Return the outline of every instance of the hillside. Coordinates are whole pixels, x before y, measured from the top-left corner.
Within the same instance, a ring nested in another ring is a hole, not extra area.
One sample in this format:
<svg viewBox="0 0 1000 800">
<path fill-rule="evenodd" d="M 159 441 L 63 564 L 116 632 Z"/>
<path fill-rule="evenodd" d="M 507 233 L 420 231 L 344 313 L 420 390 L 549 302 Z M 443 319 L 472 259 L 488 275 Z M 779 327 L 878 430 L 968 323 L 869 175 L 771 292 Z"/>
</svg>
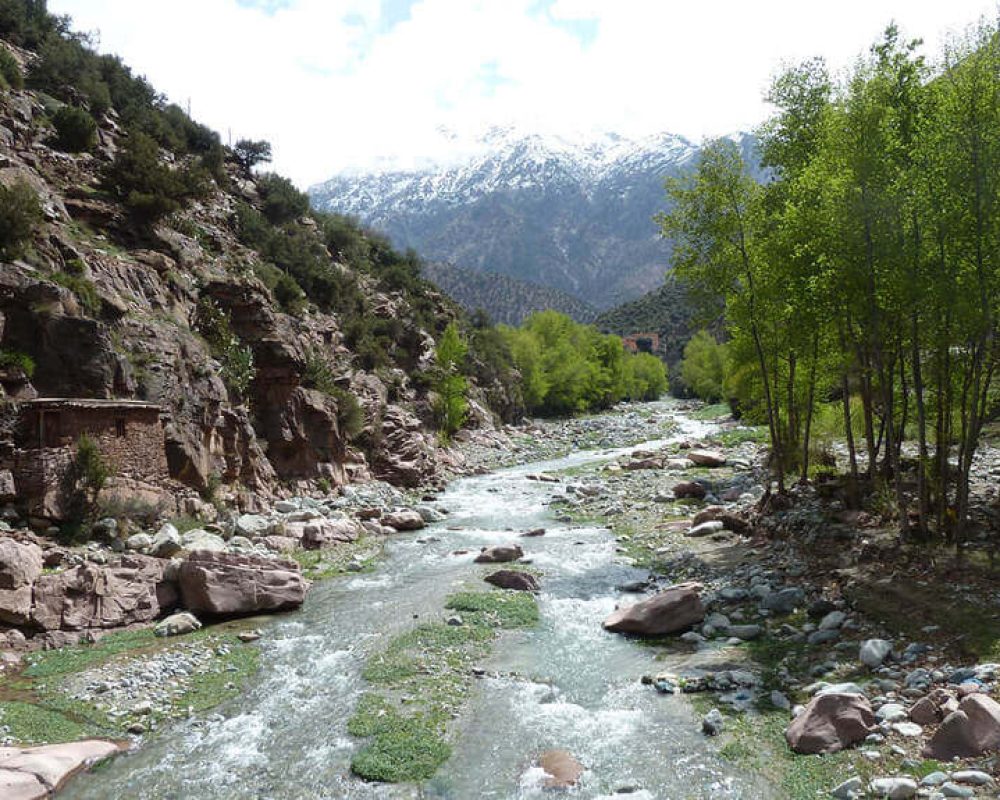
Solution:
<svg viewBox="0 0 1000 800">
<path fill-rule="evenodd" d="M 414 247 L 428 259 L 501 274 L 559 289 L 599 308 L 608 308 L 656 288 L 671 259 L 669 245 L 660 238 L 652 216 L 665 208 L 664 179 L 691 167 L 699 147 L 671 133 L 633 140 L 615 134 L 580 140 L 527 135 L 512 129 L 498 129 L 476 142 L 473 155 L 457 164 L 439 164 L 416 170 L 392 170 L 349 176 L 337 176 L 309 191 L 316 208 L 358 216 L 364 223 L 385 232 L 397 247 Z M 754 145 L 751 137 L 741 134 L 735 139 L 748 152 Z"/>
<path fill-rule="evenodd" d="M 423 266 L 422 274 L 470 313 L 483 309 L 494 322 L 518 326 L 532 312 L 550 309 L 566 314 L 578 322 L 591 322 L 598 313 L 595 308 L 566 292 L 492 272 L 482 272 L 440 263 L 428 263 Z"/>
<path fill-rule="evenodd" d="M 675 365 L 682 358 L 684 346 L 698 328 L 684 289 L 675 280 L 668 278 L 659 288 L 646 294 L 639 298 L 601 313 L 595 320 L 595 325 L 602 331 L 624 336 L 640 333 L 657 333 L 660 337 L 660 354 L 670 365 Z"/>
<path fill-rule="evenodd" d="M 98 56 L 66 34 L 41 5 L 41 15 L 13 23 L 0 41 L 0 193 L 0 453 L 0 469 L 15 457 L 15 437 L 22 404 L 37 397 L 146 401 L 163 412 L 170 486 L 143 486 L 149 497 L 173 506 L 221 491 L 253 504 L 245 490 L 266 496 L 316 484 L 330 486 L 374 476 L 407 486 L 435 480 L 439 456 L 431 391 L 436 339 L 450 322 L 462 319 L 459 307 L 419 277 L 419 263 L 344 219 L 308 213 L 308 200 L 281 177 L 252 175 L 244 156 L 221 145 L 217 135 L 192 121 L 114 58 Z M 492 425 L 486 405 L 513 414 L 516 387 L 501 381 L 471 390 L 474 425 Z M 483 375 L 491 369 L 472 352 L 473 371 Z"/>
</svg>

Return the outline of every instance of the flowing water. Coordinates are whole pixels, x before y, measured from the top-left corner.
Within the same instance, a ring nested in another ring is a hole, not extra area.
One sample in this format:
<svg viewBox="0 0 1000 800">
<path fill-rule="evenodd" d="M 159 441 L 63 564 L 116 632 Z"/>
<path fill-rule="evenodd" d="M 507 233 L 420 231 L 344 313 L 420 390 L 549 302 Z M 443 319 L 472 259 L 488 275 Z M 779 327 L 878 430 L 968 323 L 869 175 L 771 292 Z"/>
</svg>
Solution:
<svg viewBox="0 0 1000 800">
<path fill-rule="evenodd" d="M 647 573 L 615 562 L 615 540 L 607 529 L 558 525 L 547 503 L 561 487 L 527 479 L 531 473 L 566 468 L 626 451 L 593 451 L 457 481 L 439 499 L 451 513 L 446 522 L 415 534 L 394 537 L 376 572 L 316 584 L 300 612 L 273 620 L 264 627 L 262 671 L 244 695 L 209 718 L 188 721 L 150 738 L 140 750 L 74 782 L 64 796 L 73 800 L 144 799 L 169 800 L 367 798 L 410 798 L 528 800 L 552 794 L 541 789 L 541 771 L 532 767 L 532 759 L 547 748 L 569 749 L 588 769 L 574 797 L 672 800 L 765 797 L 768 793 L 749 776 L 734 774 L 701 734 L 699 720 L 682 696 L 662 696 L 638 681 L 643 672 L 683 667 L 683 656 L 653 664 L 651 650 L 623 637 L 602 631 L 601 622 L 621 597 L 614 587 Z M 467 708 L 455 724 L 453 756 L 435 778 L 422 787 L 395 787 L 363 783 L 350 775 L 349 760 L 362 743 L 347 735 L 346 724 L 365 685 L 359 673 L 367 656 L 418 619 L 441 619 L 445 596 L 477 579 L 482 569 L 451 551 L 516 540 L 520 530 L 545 526 L 545 537 L 517 540 L 542 573 L 541 623 L 530 631 L 505 633 L 484 668 L 500 677 L 478 680 Z M 680 417 L 680 436 L 698 435 L 700 424 Z M 416 539 L 440 538 L 421 545 Z"/>
</svg>

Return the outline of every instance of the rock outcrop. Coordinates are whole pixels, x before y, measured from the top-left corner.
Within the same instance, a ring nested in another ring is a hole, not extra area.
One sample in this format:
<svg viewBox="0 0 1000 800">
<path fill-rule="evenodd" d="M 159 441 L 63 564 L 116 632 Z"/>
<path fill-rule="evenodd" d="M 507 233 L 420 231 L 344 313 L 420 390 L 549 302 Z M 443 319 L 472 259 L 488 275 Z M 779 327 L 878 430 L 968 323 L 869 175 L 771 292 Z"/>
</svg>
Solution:
<svg viewBox="0 0 1000 800">
<path fill-rule="evenodd" d="M 296 563 L 290 560 L 196 550 L 181 566 L 179 573 L 180 592 L 184 607 L 192 612 L 218 616 L 231 616 L 293 609 L 303 604 L 308 585 Z"/>
<path fill-rule="evenodd" d="M 701 584 L 690 582 L 672 586 L 652 597 L 616 611 L 603 621 L 604 628 L 608 631 L 646 636 L 658 636 L 681 632 L 702 621 L 705 616 L 705 610 L 700 597 Z"/>
<path fill-rule="evenodd" d="M 989 751 L 1000 749 L 1000 704 L 983 694 L 970 694 L 961 700 L 959 708 L 946 716 L 922 752 L 925 757 L 946 762 L 956 757 L 962 758 L 979 756 Z"/>
<path fill-rule="evenodd" d="M 96 740 L 87 740 L 66 744 L 48 745 L 30 748 L 0 747 L 0 796 L 6 800 L 42 800 L 63 787 L 70 778 L 87 767 L 119 753 L 119 746 L 111 742 Z"/>
</svg>

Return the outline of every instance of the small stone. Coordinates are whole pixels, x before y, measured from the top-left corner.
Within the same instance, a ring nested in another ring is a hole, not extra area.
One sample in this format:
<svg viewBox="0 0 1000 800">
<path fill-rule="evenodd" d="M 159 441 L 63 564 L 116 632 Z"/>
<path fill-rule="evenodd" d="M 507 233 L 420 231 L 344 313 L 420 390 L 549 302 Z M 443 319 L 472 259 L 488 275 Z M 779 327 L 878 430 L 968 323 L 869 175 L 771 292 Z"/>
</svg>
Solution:
<svg viewBox="0 0 1000 800">
<path fill-rule="evenodd" d="M 961 770 L 953 773 L 952 778 L 955 782 L 976 785 L 991 785 L 994 781 L 991 775 L 985 772 L 977 770 Z"/>
<path fill-rule="evenodd" d="M 860 647 L 859 654 L 859 659 L 867 666 L 872 669 L 879 668 L 890 653 L 892 648 L 891 642 L 881 639 L 870 639 L 863 642 Z"/>
<path fill-rule="evenodd" d="M 847 780 L 840 784 L 831 791 L 831 796 L 837 800 L 853 800 L 860 795 L 864 783 L 860 777 L 856 776 Z"/>
<path fill-rule="evenodd" d="M 263 634 L 258 630 L 251 630 L 249 631 L 242 631 L 237 634 L 237 638 L 244 643 L 250 643 L 259 640 Z"/>
<path fill-rule="evenodd" d="M 702 720 L 702 732 L 709 736 L 717 736 L 722 732 L 724 725 L 724 720 L 721 713 L 718 709 L 713 709 L 705 715 Z"/>
<path fill-rule="evenodd" d="M 886 800 L 906 800 L 916 796 L 918 789 L 916 782 L 910 778 L 898 777 L 888 777 L 886 778 L 878 778 L 872 781 L 869 788 L 871 793 L 877 797 Z"/>
<path fill-rule="evenodd" d="M 921 726 L 911 722 L 898 722 L 891 725 L 891 729 L 902 736 L 910 738 L 919 737 L 922 733 L 922 728 Z"/>
<path fill-rule="evenodd" d="M 975 790 L 969 786 L 962 786 L 952 782 L 946 782 L 940 786 L 940 791 L 944 797 L 949 797 L 964 798 L 975 797 Z"/>
<path fill-rule="evenodd" d="M 924 776 L 920 783 L 923 786 L 941 786 L 949 780 L 947 773 L 941 771 L 936 771 Z"/>
</svg>

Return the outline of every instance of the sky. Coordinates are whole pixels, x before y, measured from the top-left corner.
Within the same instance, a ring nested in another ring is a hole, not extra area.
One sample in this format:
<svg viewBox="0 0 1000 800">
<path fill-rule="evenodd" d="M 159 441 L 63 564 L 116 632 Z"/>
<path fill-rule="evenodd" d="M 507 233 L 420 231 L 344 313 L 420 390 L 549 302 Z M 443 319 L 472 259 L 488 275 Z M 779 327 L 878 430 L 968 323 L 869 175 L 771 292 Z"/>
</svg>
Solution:
<svg viewBox="0 0 1000 800">
<path fill-rule="evenodd" d="M 908 37 L 923 39 L 928 56 L 936 54 L 942 41 L 984 15 L 997 15 L 997 0 L 669 0 L 49 0 L 50 11 L 72 16 L 77 30 L 93 32 L 100 51 L 116 53 L 164 94 L 227 138 L 268 139 L 275 149 L 273 167 L 304 188 L 339 173 L 444 160 L 462 150 L 460 143 L 489 127 L 513 125 L 528 132 L 571 134 L 611 130 L 630 137 L 670 131 L 695 141 L 755 127 L 769 114 L 763 96 L 772 76 L 784 66 L 819 54 L 836 70 L 846 69 L 894 19 Z"/>
</svg>

